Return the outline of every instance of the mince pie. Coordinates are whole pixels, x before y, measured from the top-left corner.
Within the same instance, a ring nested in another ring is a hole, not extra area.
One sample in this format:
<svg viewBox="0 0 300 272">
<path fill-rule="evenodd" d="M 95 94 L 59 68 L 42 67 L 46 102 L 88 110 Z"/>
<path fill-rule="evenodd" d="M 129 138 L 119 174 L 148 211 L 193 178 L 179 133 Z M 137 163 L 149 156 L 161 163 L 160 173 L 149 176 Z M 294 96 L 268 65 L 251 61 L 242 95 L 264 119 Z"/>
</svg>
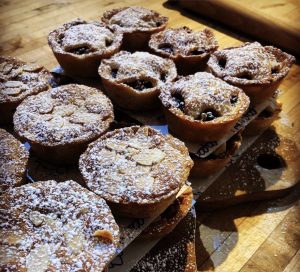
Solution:
<svg viewBox="0 0 300 272">
<path fill-rule="evenodd" d="M 29 153 L 23 144 L 20 142 L 5 130 L 0 128 L 0 194 L 15 186 L 19 186 L 24 183 L 25 177 L 25 173 L 29 157 Z"/>
<path fill-rule="evenodd" d="M 48 42 L 57 60 L 61 66 L 68 74 L 86 77 L 94 77 L 98 75 L 97 71 L 102 59 L 111 57 L 114 54 L 120 50 L 123 35 L 110 29 L 102 23 L 90 21 L 85 21 L 81 19 L 78 19 L 67 23 L 51 32 L 48 37 Z"/>
<path fill-rule="evenodd" d="M 247 110 L 250 102 L 249 99 L 242 90 L 236 87 L 232 86 L 208 73 L 204 72 L 197 72 L 199 73 L 181 78 L 175 82 L 169 83 L 163 86 L 160 98 L 162 102 L 165 114 L 170 131 L 180 138 L 192 142 L 204 142 L 220 140 L 223 136 L 233 128 L 236 123 Z"/>
<path fill-rule="evenodd" d="M 232 157 L 236 152 L 240 148 L 242 141 L 241 133 L 238 133 L 233 136 L 226 142 L 219 147 L 211 154 L 204 158 L 198 158 L 195 154 L 191 153 L 191 157 L 194 161 L 194 165 L 190 173 L 190 177 L 195 178 L 202 178 L 207 177 L 219 171 L 227 165 L 230 161 Z"/>
<path fill-rule="evenodd" d="M 172 59 L 175 63 L 177 68 L 178 74 L 185 75 L 191 74 L 202 71 L 206 68 L 206 64 L 210 56 L 210 54 L 217 50 L 218 44 L 212 31 L 208 29 L 204 29 L 203 31 L 192 31 L 188 26 L 175 29 L 167 29 L 161 32 L 152 35 L 148 45 L 151 51 L 160 56 Z"/>
<path fill-rule="evenodd" d="M 50 88 L 49 80 L 51 80 L 51 76 L 50 72 L 43 67 L 32 63 L 27 63 L 17 59 L 9 57 L 0 56 L 0 124 L 8 124 L 12 123 L 13 115 L 16 108 L 27 96 L 36 94 L 40 92 L 44 91 Z"/>
<path fill-rule="evenodd" d="M 133 6 L 131 7 L 126 7 L 115 9 L 107 11 L 103 14 L 102 21 L 115 31 L 120 32 L 124 34 L 123 44 L 122 49 L 130 51 L 142 51 L 146 49 L 150 38 L 151 34 L 164 30 L 168 22 L 168 18 L 152 10 L 149 10 L 142 7 L 137 7 Z"/>
<path fill-rule="evenodd" d="M 114 119 L 113 108 L 111 101 L 99 90 L 84 85 L 68 84 L 38 94 L 38 95 L 29 97 L 19 105 L 14 116 L 14 127 L 17 134 L 30 143 L 33 150 L 38 156 L 53 163 L 73 163 L 77 162 L 80 155 L 86 148 L 89 142 L 94 140 L 107 131 Z"/>
<path fill-rule="evenodd" d="M 185 217 L 192 206 L 193 196 L 192 188 L 190 186 L 179 196 L 178 196 L 172 204 L 153 222 L 145 229 L 142 232 L 139 237 L 139 239 L 156 239 L 161 238 L 171 232 L 181 220 Z"/>
<path fill-rule="evenodd" d="M 233 47 L 217 51 L 212 54 L 208 62 L 209 68 L 214 75 L 233 85 L 243 89 L 253 102 L 257 103 L 272 96 L 275 92 L 284 78 L 288 73 L 291 66 L 295 60 L 294 57 L 272 46 L 263 46 L 257 42 L 246 43 L 238 47 Z"/>
<path fill-rule="evenodd" d="M 103 60 L 99 68 L 99 73 L 102 79 L 102 82 L 107 93 L 114 103 L 115 103 L 122 108 L 130 110 L 149 110 L 159 106 L 159 102 L 158 96 L 162 85 L 166 83 L 174 80 L 177 76 L 176 68 L 174 62 L 146 52 L 140 52 L 130 53 L 125 51 L 121 51 L 109 59 Z"/>
<path fill-rule="evenodd" d="M 174 201 L 178 192 L 186 181 L 193 163 L 189 156 L 188 150 L 182 142 L 169 135 L 165 136 L 150 127 L 144 126 L 142 127 L 136 126 L 124 128 L 115 130 L 104 135 L 94 142 L 90 144 L 87 150 L 80 156 L 79 167 L 89 189 L 105 199 L 110 206 L 113 212 L 121 216 L 136 218 L 145 218 L 150 217 L 161 212 Z"/>
<path fill-rule="evenodd" d="M 1 215 L 0 220 L 0 248 L 1 254 L 0 271 L 104 271 L 115 254 L 119 243 L 119 229 L 107 204 L 102 198 L 82 187 L 74 181 L 57 182 L 51 181 L 38 182 L 11 189 L 4 194 L 0 196 Z"/>
<path fill-rule="evenodd" d="M 282 104 L 278 101 L 274 102 L 276 103 L 270 105 L 266 108 L 249 124 L 247 126 L 245 129 L 244 134 L 250 136 L 257 135 L 261 133 L 269 127 L 275 120 L 279 118 L 279 115 L 282 110 Z"/>
</svg>

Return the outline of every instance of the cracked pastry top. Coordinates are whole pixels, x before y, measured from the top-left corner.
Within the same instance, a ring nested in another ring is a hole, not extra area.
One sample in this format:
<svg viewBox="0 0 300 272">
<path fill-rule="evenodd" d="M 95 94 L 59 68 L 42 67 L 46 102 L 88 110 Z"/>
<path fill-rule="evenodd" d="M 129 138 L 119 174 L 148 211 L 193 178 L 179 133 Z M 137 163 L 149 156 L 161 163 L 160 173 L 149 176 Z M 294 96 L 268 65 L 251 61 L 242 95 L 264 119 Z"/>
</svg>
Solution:
<svg viewBox="0 0 300 272">
<path fill-rule="evenodd" d="M 139 32 L 149 32 L 154 31 L 161 30 L 165 28 L 168 21 L 167 17 L 161 15 L 155 11 L 146 9 L 142 7 L 133 6 L 131 7 L 127 7 L 114 9 L 104 12 L 102 19 L 103 22 L 107 24 L 111 28 L 119 31 L 124 33 Z"/>
<path fill-rule="evenodd" d="M 254 85 L 259 84 L 268 84 L 279 80 L 285 77 L 288 73 L 291 66 L 295 60 L 294 57 L 272 46 L 263 46 L 257 42 L 247 43 L 237 47 L 233 47 L 217 51 L 212 54 L 207 64 L 213 73 L 213 74 L 225 80 L 226 82 L 234 84 L 250 84 Z"/>
<path fill-rule="evenodd" d="M 7 57 L 0 56 L 0 104 L 4 104 L 9 103 L 18 104 L 28 96 L 33 95 L 46 90 L 50 88 L 49 81 L 51 79 L 51 75 L 49 71 L 43 67 L 32 63 L 27 63 L 22 61 L 15 58 Z"/>
<path fill-rule="evenodd" d="M 25 271 L 103 271 L 115 254 L 119 241 L 119 229 L 106 202 L 101 198 L 73 181 L 58 182 L 50 181 L 37 182 L 12 189 L 0 196 L 1 217 L 0 222 L 1 228 L 0 232 L 1 256 L 0 266 L 2 271 Z"/>
<path fill-rule="evenodd" d="M 203 31 L 193 31 L 187 27 L 181 27 L 174 29 L 170 28 L 158 33 L 152 35 L 149 43 L 149 47 L 157 53 L 165 57 L 168 57 L 174 59 L 180 57 L 185 57 L 206 56 L 214 52 L 218 48 L 218 44 L 216 40 L 212 31 L 208 29 L 204 29 Z"/>
<path fill-rule="evenodd" d="M 155 130 L 146 126 L 142 127 L 136 126 L 111 131 L 98 139 L 98 140 L 90 144 L 85 153 L 81 155 L 79 167 L 89 189 L 101 196 L 106 200 L 110 202 L 124 204 L 137 203 L 141 205 L 155 203 L 176 194 L 185 182 L 188 176 L 193 163 L 189 156 L 188 150 L 182 142 L 169 135 L 164 136 Z"/>
<path fill-rule="evenodd" d="M 24 145 L 5 130 L 0 128 L 0 194 L 6 191 L 10 188 L 21 185 L 23 181 L 26 169 L 29 156 L 29 153 L 24 146 Z"/>
<path fill-rule="evenodd" d="M 76 20 L 66 23 L 62 26 L 51 32 L 48 37 L 48 41 L 50 46 L 55 52 L 62 53 L 66 53 L 74 55 L 78 57 L 83 58 L 87 55 L 92 54 L 97 55 L 106 54 L 110 52 L 112 53 L 121 46 L 122 38 L 122 34 L 116 33 L 110 29 L 105 25 L 103 23 L 91 21 L 87 21 L 80 19 L 76 19 Z"/>
<path fill-rule="evenodd" d="M 160 97 L 162 104 L 170 111 L 177 116 L 189 121 L 201 123 L 214 123 L 212 124 L 224 123 L 241 117 L 247 109 L 249 105 L 249 99 L 241 89 L 230 85 L 209 73 L 204 72 L 200 72 L 193 75 L 181 78 L 175 82 L 167 84 L 163 87 Z"/>
<path fill-rule="evenodd" d="M 103 60 L 99 68 L 99 72 L 100 76 L 116 84 L 125 86 L 137 93 L 150 92 L 166 82 L 173 81 L 177 76 L 175 64 L 171 61 L 146 52 L 138 52 L 132 53 L 125 51 L 121 51 L 109 59 Z"/>
<path fill-rule="evenodd" d="M 72 144 L 91 141 L 107 131 L 114 118 L 112 102 L 100 91 L 87 86 L 74 84 L 61 86 L 28 98 L 19 105 L 14 116 L 14 121 L 15 131 L 22 137 L 34 143 L 38 143 L 47 146 L 55 146 L 67 144 Z"/>
</svg>

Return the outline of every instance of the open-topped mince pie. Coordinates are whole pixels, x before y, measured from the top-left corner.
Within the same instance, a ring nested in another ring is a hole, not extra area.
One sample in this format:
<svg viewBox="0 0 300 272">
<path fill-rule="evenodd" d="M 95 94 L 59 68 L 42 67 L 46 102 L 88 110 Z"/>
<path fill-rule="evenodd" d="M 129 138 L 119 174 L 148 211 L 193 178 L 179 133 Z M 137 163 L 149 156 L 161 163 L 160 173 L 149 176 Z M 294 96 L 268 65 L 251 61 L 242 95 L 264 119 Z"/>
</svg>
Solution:
<svg viewBox="0 0 300 272">
<path fill-rule="evenodd" d="M 107 131 L 114 119 L 113 107 L 111 102 L 100 90 L 82 85 L 70 84 L 55 88 L 37 95 L 29 97 L 19 105 L 14 116 L 14 127 L 17 134 L 30 143 L 33 150 L 37 155 L 44 159 L 53 163 L 73 163 L 77 162 L 80 155 L 86 148 L 88 143 L 94 140 Z"/>
<path fill-rule="evenodd" d="M 218 77 L 233 85 L 243 89 L 253 102 L 259 102 L 272 96 L 284 78 L 288 73 L 291 66 L 295 60 L 294 57 L 272 46 L 263 46 L 257 42 L 246 43 L 238 47 L 233 47 L 217 51 L 212 54 L 208 62 L 208 66 L 213 74 Z"/>
<path fill-rule="evenodd" d="M 151 34 L 164 30 L 168 22 L 168 18 L 152 10 L 149 10 L 142 7 L 133 6 L 131 7 L 126 7 L 114 9 L 107 11 L 103 14 L 102 21 L 108 25 L 111 29 L 115 30 L 124 34 L 123 46 L 121 47 L 125 50 L 132 51 L 142 50 L 140 51 L 146 50 Z"/>
<path fill-rule="evenodd" d="M 21 142 L 19 141 L 4 129 L 0 129 L 0 194 L 1 194 L 11 188 L 23 184 L 25 177 L 25 173 L 29 157 L 29 153 Z"/>
<path fill-rule="evenodd" d="M 134 110 L 142 110 L 153 109 L 159 105 L 159 101 L 158 96 L 162 85 L 166 83 L 174 80 L 177 76 L 176 68 L 174 62 L 146 52 L 140 52 L 130 53 L 125 51 L 121 51 L 109 59 L 103 60 L 99 68 L 99 73 L 102 79 L 102 82 L 109 97 L 119 106 L 125 109 Z"/>
<path fill-rule="evenodd" d="M 86 21 L 78 19 L 67 23 L 51 32 L 48 37 L 48 42 L 58 62 L 66 72 L 72 75 L 92 77 L 97 76 L 97 71 L 102 59 L 107 58 L 111 56 L 120 50 L 123 35 L 121 33 L 117 33 L 100 22 Z"/>
<path fill-rule="evenodd" d="M 171 29 L 167 29 L 161 32 L 152 35 L 148 45 L 151 51 L 160 56 L 172 59 L 175 63 L 179 74 L 185 75 L 194 73 L 205 69 L 207 61 L 208 61 L 210 54 L 217 50 L 218 44 L 213 33 L 210 29 L 205 29 L 202 31 L 193 31 L 187 27 L 180 27 L 182 28 Z"/>
<path fill-rule="evenodd" d="M 90 144 L 86 152 L 81 155 L 79 163 L 79 167 L 89 189 L 105 199 L 111 207 L 113 212 L 122 216 L 142 218 L 150 217 L 162 211 L 175 200 L 176 195 L 186 181 L 193 163 L 189 156 L 188 150 L 182 142 L 169 135 L 165 136 L 150 127 L 134 126 L 115 130 L 104 135 L 94 142 Z"/>
<path fill-rule="evenodd" d="M 8 124 L 12 123 L 13 114 L 16 108 L 27 96 L 36 94 L 42 91 L 47 90 L 50 86 L 49 82 L 51 78 L 50 72 L 43 67 L 32 63 L 27 63 L 22 61 L 15 58 L 7 57 L 0 56 L 0 124 Z"/>
<path fill-rule="evenodd" d="M 48 271 L 87 271 L 91 272 L 104 271 L 116 252 L 119 241 L 119 229 L 107 204 L 102 198 L 82 187 L 74 181 L 67 181 L 59 183 L 52 181 L 37 182 L 12 189 L 0 196 L 1 215 L 0 220 L 0 248 L 1 254 L 0 271 L 33 271 L 37 272 Z"/>
<path fill-rule="evenodd" d="M 208 73 L 204 72 L 199 72 L 195 74 L 181 78 L 175 82 L 169 83 L 164 86 L 160 95 L 169 128 L 175 135 L 182 139 L 194 142 L 200 142 L 215 141 L 220 139 L 233 128 L 236 123 L 247 110 L 250 102 L 249 99 L 242 90 L 236 87 L 232 86 Z"/>
</svg>

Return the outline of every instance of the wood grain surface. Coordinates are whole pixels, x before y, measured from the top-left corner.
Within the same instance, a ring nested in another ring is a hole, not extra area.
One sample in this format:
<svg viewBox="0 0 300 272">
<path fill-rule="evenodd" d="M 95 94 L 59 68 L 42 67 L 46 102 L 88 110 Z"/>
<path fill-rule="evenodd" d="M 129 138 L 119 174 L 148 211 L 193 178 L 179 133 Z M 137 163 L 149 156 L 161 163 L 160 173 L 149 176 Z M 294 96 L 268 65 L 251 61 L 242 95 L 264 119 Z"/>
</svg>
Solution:
<svg viewBox="0 0 300 272">
<path fill-rule="evenodd" d="M 196 239 L 197 263 L 199 271 L 244 271 L 300 271 L 300 206 L 299 201 L 300 189 L 296 188 L 287 196 L 279 200 L 249 203 L 209 213 L 198 210 L 198 223 Z M 162 0 L 146 1 L 129 0 L 120 2 L 112 0 L 86 0 L 39 1 L 27 0 L 1 0 L 0 5 L 0 53 L 21 58 L 26 61 L 36 61 L 50 69 L 58 65 L 47 43 L 47 33 L 63 23 L 78 17 L 89 19 L 99 19 L 104 10 L 120 6 L 139 5 L 156 10 L 170 18 L 169 27 L 177 27 L 186 25 L 195 30 L 199 30 L 208 27 L 213 29 L 221 48 L 237 45 L 250 39 L 243 35 L 231 32 L 224 27 L 205 20 L 185 11 L 180 11 L 172 5 Z M 300 149 L 300 124 L 299 120 L 300 112 L 300 68 L 298 64 L 293 66 L 288 76 L 281 86 L 282 93 L 279 98 L 283 104 L 283 111 L 280 121 L 286 125 L 275 129 L 280 133 L 282 129 L 292 139 Z M 281 13 L 295 21 L 297 17 L 293 12 L 284 9 Z M 297 1 L 282 1 L 279 3 L 287 2 L 293 3 Z"/>
</svg>

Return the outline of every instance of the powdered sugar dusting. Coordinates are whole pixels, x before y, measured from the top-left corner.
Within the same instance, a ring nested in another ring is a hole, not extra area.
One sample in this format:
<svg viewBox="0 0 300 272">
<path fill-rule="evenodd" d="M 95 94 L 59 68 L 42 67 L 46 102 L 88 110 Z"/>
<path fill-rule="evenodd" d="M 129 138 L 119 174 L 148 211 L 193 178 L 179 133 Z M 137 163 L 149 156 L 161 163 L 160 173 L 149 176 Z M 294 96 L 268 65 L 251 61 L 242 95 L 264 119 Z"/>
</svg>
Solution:
<svg viewBox="0 0 300 272">
<path fill-rule="evenodd" d="M 0 103 L 5 103 L 10 102 L 14 103 L 18 102 L 19 103 L 25 98 L 30 95 L 36 94 L 42 91 L 44 91 L 50 88 L 49 81 L 51 77 L 50 72 L 41 66 L 33 64 L 28 64 L 20 60 L 13 58 L 0 56 Z"/>
<path fill-rule="evenodd" d="M 4 251 L 1 260 L 1 268 L 7 271 L 25 270 L 30 271 L 43 271 L 47 270 L 60 271 L 102 271 L 115 253 L 119 238 L 119 229 L 105 201 L 82 187 L 73 181 L 58 183 L 54 181 L 44 181 L 12 189 L 7 193 L 1 196 L 0 204 L 1 208 L 1 246 Z M 108 243 L 93 235 L 96 230 L 105 230 L 111 233 L 113 240 Z"/>
<path fill-rule="evenodd" d="M 20 185 L 22 182 L 26 168 L 28 160 L 29 154 L 24 145 L 3 129 L 0 129 L 0 194 L 1 194 L 10 188 Z"/>
<path fill-rule="evenodd" d="M 188 151 L 182 142 L 170 136 L 164 136 L 149 127 L 142 127 L 134 126 L 113 131 L 105 135 L 96 141 L 89 145 L 88 150 L 80 157 L 79 167 L 82 174 L 86 181 L 88 187 L 94 192 L 105 198 L 107 200 L 118 203 L 155 203 L 176 193 L 186 180 L 193 163 L 188 155 Z"/>
<path fill-rule="evenodd" d="M 160 95 L 160 98 L 164 106 L 168 108 L 178 115 L 183 115 L 188 119 L 193 120 L 198 119 L 201 113 L 207 109 L 214 109 L 221 116 L 210 122 L 217 122 L 234 118 L 238 115 L 242 115 L 247 109 L 249 105 L 249 99 L 241 89 L 234 87 L 206 72 L 200 72 L 193 75 L 181 78 L 177 81 L 173 83 L 170 83 L 164 86 Z M 173 97 L 177 95 L 181 95 L 184 102 L 184 113 L 179 108 L 178 102 Z M 237 97 L 236 101 L 232 104 L 231 97 Z"/>
<path fill-rule="evenodd" d="M 14 123 L 16 132 L 23 137 L 31 141 L 37 142 L 44 145 L 53 146 L 61 144 L 81 142 L 87 142 L 99 136 L 107 130 L 110 124 L 114 119 L 112 103 L 103 93 L 96 89 L 82 85 L 70 84 L 61 86 L 28 98 L 18 107 L 14 116 Z"/>
</svg>

